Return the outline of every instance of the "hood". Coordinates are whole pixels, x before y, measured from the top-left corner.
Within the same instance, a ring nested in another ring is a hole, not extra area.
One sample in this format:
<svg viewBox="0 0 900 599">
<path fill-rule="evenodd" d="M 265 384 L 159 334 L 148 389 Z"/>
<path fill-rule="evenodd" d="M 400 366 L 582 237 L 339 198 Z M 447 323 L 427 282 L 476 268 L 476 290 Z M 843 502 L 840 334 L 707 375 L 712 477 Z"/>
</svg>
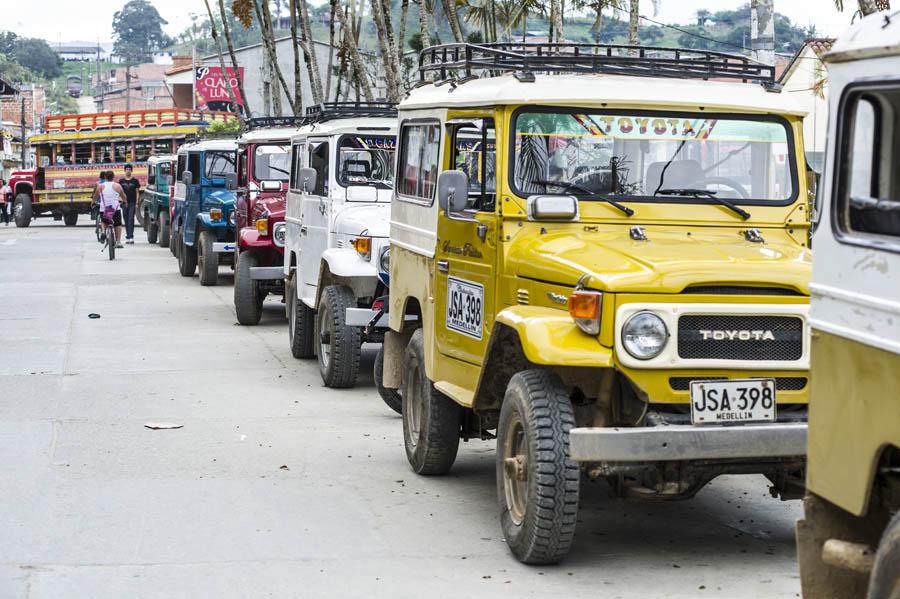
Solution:
<svg viewBox="0 0 900 599">
<path fill-rule="evenodd" d="M 207 209 L 212 206 L 218 205 L 226 208 L 234 206 L 236 199 L 236 195 L 234 191 L 228 190 L 216 190 L 209 193 L 204 199 L 204 205 Z"/>
<path fill-rule="evenodd" d="M 807 295 L 811 269 L 811 251 L 799 245 L 783 229 L 762 229 L 763 243 L 748 242 L 743 236 L 744 229 L 730 228 L 655 229 L 650 227 L 644 228 L 648 241 L 631 240 L 628 229 L 616 227 L 612 230 L 593 232 L 571 229 L 543 235 L 523 237 L 520 243 L 514 242 L 508 257 L 509 263 L 519 276 L 571 286 L 586 274 L 588 288 L 612 292 L 679 293 L 689 286 L 712 285 L 759 286 L 791 288 Z"/>
<path fill-rule="evenodd" d="M 364 233 L 371 237 L 389 237 L 390 203 L 377 204 L 373 203 L 360 205 L 345 204 L 334 218 L 334 232 L 338 234 L 355 235 L 360 235 Z"/>
<path fill-rule="evenodd" d="M 283 220 L 285 214 L 286 204 L 286 198 L 282 195 L 271 196 L 258 199 L 254 204 L 252 218 L 255 219 L 264 217 L 277 220 Z"/>
</svg>

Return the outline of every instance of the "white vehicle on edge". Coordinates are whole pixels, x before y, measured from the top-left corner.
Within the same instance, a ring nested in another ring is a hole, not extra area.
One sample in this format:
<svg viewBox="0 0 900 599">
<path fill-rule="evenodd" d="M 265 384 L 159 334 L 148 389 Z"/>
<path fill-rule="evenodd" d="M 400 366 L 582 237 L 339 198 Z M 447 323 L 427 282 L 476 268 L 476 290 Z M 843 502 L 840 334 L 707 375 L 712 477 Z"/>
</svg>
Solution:
<svg viewBox="0 0 900 599">
<path fill-rule="evenodd" d="M 352 387 L 357 380 L 362 342 L 381 343 L 388 322 L 380 310 L 387 290 L 377 275 L 379 265 L 387 259 L 396 134 L 396 109 L 393 104 L 377 102 L 360 103 L 325 103 L 307 110 L 308 123 L 291 139 L 291 174 L 287 201 L 284 267 L 286 312 L 289 322 L 289 338 L 292 354 L 297 358 L 317 357 L 322 378 L 327 387 Z"/>
</svg>

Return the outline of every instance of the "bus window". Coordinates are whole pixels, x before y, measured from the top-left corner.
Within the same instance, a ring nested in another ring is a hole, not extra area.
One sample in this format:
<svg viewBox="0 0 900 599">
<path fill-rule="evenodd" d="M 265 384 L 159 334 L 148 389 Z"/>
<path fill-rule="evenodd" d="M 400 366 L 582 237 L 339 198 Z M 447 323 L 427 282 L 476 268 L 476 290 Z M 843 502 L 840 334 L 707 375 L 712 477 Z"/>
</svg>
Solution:
<svg viewBox="0 0 900 599">
<path fill-rule="evenodd" d="M 151 140 L 140 140 L 134 142 L 134 162 L 146 162 L 151 154 Z"/>
<path fill-rule="evenodd" d="M 89 164 L 93 162 L 91 160 L 92 156 L 92 143 L 77 143 L 75 146 L 75 164 Z"/>
</svg>

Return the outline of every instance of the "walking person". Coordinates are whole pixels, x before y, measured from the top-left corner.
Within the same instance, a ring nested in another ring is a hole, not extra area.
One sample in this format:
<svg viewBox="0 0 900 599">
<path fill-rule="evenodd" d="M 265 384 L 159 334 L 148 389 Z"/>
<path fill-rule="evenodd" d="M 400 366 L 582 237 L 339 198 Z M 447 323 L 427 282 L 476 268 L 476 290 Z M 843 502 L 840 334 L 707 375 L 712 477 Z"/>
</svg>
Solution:
<svg viewBox="0 0 900 599">
<path fill-rule="evenodd" d="M 124 214 L 126 234 L 126 244 L 134 244 L 134 229 L 135 213 L 138 195 L 140 191 L 140 183 L 137 179 L 133 177 L 133 169 L 131 164 L 126 164 L 124 168 L 125 172 L 125 176 L 120 179 L 118 183 L 124 192 L 127 200 L 124 207 Z"/>
<path fill-rule="evenodd" d="M 12 194 L 12 192 L 8 184 L 2 179 L 0 179 L 0 217 L 3 221 L 5 226 L 9 226 L 10 212 L 12 212 L 12 207 L 10 202 Z"/>
</svg>

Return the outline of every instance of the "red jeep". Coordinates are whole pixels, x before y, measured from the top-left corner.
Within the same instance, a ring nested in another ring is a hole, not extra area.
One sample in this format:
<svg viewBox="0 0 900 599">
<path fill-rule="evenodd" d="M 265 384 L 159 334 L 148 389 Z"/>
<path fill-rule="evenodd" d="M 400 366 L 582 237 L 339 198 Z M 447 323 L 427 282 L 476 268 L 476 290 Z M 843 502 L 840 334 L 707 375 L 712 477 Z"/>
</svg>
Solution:
<svg viewBox="0 0 900 599">
<path fill-rule="evenodd" d="M 285 200 L 290 172 L 290 137 L 303 122 L 302 118 L 286 117 L 264 117 L 248 120 L 249 130 L 239 138 L 236 226 L 234 301 L 238 322 L 243 325 L 255 325 L 260 321 L 263 301 L 267 294 L 284 296 L 283 258 L 285 235 Z"/>
</svg>

